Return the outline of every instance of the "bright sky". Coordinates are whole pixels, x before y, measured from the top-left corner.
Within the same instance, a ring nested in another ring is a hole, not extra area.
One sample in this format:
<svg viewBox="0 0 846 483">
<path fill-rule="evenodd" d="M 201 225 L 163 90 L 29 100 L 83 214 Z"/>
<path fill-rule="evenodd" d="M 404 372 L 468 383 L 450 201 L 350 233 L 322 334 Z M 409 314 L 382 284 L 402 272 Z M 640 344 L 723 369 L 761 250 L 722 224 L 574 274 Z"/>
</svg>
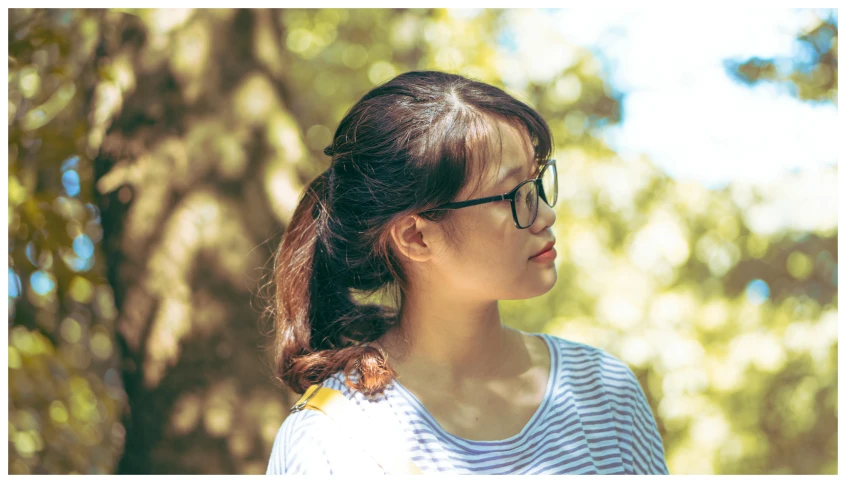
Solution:
<svg viewBox="0 0 846 483">
<path fill-rule="evenodd" d="M 836 163 L 835 127 L 837 107 L 802 102 L 765 84 L 750 88 L 730 79 L 724 67 L 724 60 L 731 58 L 798 56 L 796 35 L 815 18 L 812 11 L 791 9 L 705 9 L 694 12 L 686 8 L 678 11 L 658 10 L 559 10 L 545 13 L 551 20 L 551 26 L 562 38 L 593 50 L 602 57 L 604 73 L 613 85 L 627 93 L 623 106 L 624 118 L 621 126 L 608 129 L 604 134 L 609 143 L 625 157 L 644 153 L 669 174 L 677 178 L 695 180 L 709 187 L 717 187 L 737 179 L 757 183 L 771 180 L 786 170 L 813 169 Z M 516 41 L 530 28 L 523 22 L 515 31 Z"/>
</svg>

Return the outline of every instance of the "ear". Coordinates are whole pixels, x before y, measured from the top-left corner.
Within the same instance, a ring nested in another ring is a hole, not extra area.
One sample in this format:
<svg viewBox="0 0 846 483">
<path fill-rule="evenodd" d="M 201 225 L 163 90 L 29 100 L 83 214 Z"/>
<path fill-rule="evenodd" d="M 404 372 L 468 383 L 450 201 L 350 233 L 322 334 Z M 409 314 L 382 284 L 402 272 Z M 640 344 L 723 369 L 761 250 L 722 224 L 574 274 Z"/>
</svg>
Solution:
<svg viewBox="0 0 846 483">
<path fill-rule="evenodd" d="M 390 239 L 399 256 L 417 262 L 424 262 L 430 260 L 433 256 L 433 242 L 438 236 L 437 224 L 426 220 L 415 214 L 404 216 L 394 223 L 389 230 Z"/>
</svg>

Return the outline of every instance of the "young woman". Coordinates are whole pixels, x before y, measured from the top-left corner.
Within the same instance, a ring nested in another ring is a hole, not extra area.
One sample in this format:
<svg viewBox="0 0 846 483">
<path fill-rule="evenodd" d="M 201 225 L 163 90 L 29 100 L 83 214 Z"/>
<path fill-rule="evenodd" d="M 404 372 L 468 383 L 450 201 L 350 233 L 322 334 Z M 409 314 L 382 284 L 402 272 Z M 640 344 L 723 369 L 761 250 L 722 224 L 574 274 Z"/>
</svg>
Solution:
<svg viewBox="0 0 846 483">
<path fill-rule="evenodd" d="M 456 75 L 431 71 L 404 73 L 367 93 L 344 117 L 325 153 L 332 158 L 331 166 L 308 186 L 277 251 L 274 269 L 276 370 L 279 380 L 299 394 L 315 383 L 341 392 L 361 414 L 385 422 L 399 431 L 402 448 L 422 473 L 509 474 L 667 473 L 661 438 L 640 385 L 627 365 L 600 349 L 545 334 L 528 333 L 505 326 L 498 310 L 498 300 L 531 298 L 548 292 L 556 281 L 552 207 L 557 199 L 557 174 L 550 128 L 536 111 L 497 88 Z M 276 435 L 267 474 L 377 474 L 385 471 L 365 455 L 371 437 L 380 437 L 379 430 L 345 433 L 328 415 L 316 410 L 292 411 Z M 365 298 L 383 294 L 383 303 L 366 303 Z"/>
</svg>

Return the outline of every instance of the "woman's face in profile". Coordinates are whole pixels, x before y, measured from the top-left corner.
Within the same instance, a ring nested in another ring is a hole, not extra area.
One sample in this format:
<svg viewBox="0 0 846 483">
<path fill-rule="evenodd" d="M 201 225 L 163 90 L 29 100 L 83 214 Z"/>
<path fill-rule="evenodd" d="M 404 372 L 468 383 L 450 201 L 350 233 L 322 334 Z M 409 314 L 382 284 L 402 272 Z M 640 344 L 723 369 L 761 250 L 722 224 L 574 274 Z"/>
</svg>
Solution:
<svg viewBox="0 0 846 483">
<path fill-rule="evenodd" d="M 441 272 L 438 277 L 464 296 L 482 300 L 507 300 L 531 298 L 548 292 L 558 279 L 554 261 L 529 260 L 554 238 L 551 228 L 556 218 L 554 211 L 540 198 L 537 217 L 530 227 L 519 230 L 515 225 L 509 201 L 501 201 L 452 210 L 451 221 L 457 239 L 447 243 L 432 260 L 434 269 Z M 457 201 L 504 194 L 526 179 L 536 177 L 539 167 L 534 158 L 533 148 L 525 132 L 500 121 L 499 126 L 502 133 L 502 160 L 498 171 L 494 167 L 485 174 L 479 191 L 470 194 L 471 187 L 467 187 L 457 196 Z M 503 177 L 514 168 L 518 168 L 511 177 Z M 500 148 L 496 142 L 491 152 L 498 153 Z"/>
</svg>

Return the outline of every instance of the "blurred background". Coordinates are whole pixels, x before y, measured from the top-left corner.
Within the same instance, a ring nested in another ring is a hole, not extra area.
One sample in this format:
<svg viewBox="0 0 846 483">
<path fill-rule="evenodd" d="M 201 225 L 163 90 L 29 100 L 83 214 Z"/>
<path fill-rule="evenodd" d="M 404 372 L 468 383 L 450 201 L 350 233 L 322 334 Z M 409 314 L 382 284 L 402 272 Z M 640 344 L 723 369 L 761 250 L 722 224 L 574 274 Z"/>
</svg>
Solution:
<svg viewBox="0 0 846 483">
<path fill-rule="evenodd" d="M 561 186 L 557 225 L 559 282 L 551 292 L 537 299 L 502 303 L 505 322 L 523 330 L 540 331 L 603 348 L 631 365 L 645 390 L 663 437 L 669 469 L 673 474 L 837 474 L 837 245 L 835 136 L 838 32 L 836 10 L 764 9 L 702 12 L 529 10 L 216 10 L 144 10 L 10 9 L 9 14 L 8 345 L 9 473 L 264 473 L 273 439 L 296 396 L 274 386 L 262 347 L 268 328 L 260 319 L 269 260 L 305 184 L 329 165 L 322 152 L 343 114 L 371 87 L 409 69 L 444 69 L 497 85 L 539 109 L 554 131 Z"/>
</svg>

